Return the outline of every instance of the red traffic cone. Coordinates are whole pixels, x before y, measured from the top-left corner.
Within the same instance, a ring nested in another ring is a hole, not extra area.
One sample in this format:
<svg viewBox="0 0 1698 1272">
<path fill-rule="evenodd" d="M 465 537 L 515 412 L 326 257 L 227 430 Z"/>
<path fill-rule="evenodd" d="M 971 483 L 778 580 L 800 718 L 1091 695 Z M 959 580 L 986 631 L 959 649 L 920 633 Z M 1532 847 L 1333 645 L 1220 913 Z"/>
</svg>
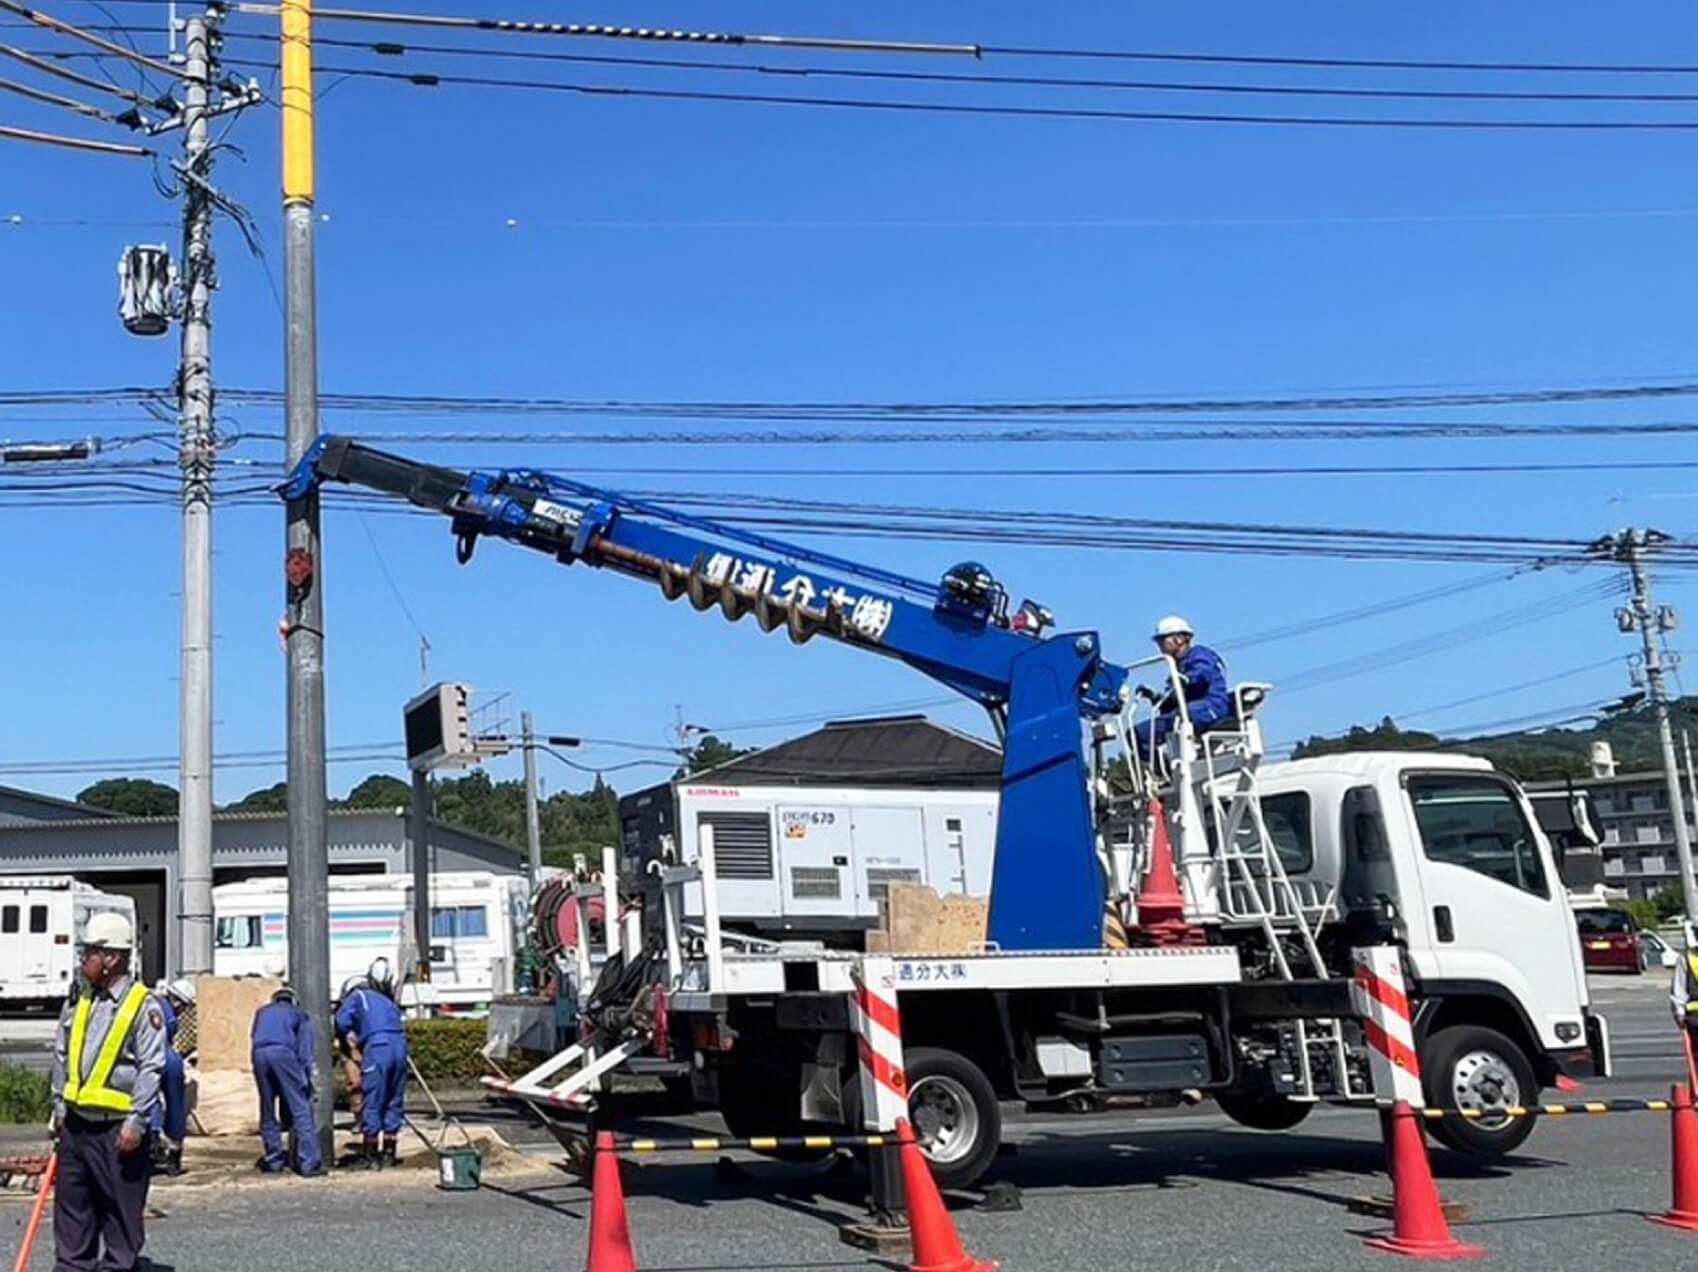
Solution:
<svg viewBox="0 0 1698 1272">
<path fill-rule="evenodd" d="M 612 1132 L 603 1131 L 597 1135 L 594 1152 L 592 1209 L 587 1272 L 636 1272 L 626 1210 Z"/>
<path fill-rule="evenodd" d="M 1201 944 L 1205 938 L 1200 929 L 1186 922 L 1184 916 L 1184 899 L 1179 886 L 1164 811 L 1159 800 L 1150 801 L 1151 845 L 1149 866 L 1138 892 L 1136 900 L 1139 935 L 1146 941 L 1159 945 Z"/>
<path fill-rule="evenodd" d="M 1394 1229 L 1391 1236 L 1369 1238 L 1366 1244 L 1376 1249 L 1421 1259 L 1452 1259 L 1480 1257 L 1485 1250 L 1458 1242 L 1451 1233 L 1440 1204 L 1417 1114 L 1406 1101 L 1396 1101 L 1388 1120 L 1390 1140 L 1388 1155 L 1394 1192 Z"/>
<path fill-rule="evenodd" d="M 1672 1145 L 1673 1201 L 1671 1209 L 1662 1215 L 1647 1216 L 1654 1222 L 1686 1231 L 1698 1231 L 1698 1113 L 1695 1109 L 1692 1088 L 1683 1084 L 1673 1086 L 1671 1093 L 1671 1141 Z"/>
<path fill-rule="evenodd" d="M 899 1118 L 896 1127 L 908 1204 L 913 1257 L 909 1272 L 997 1272 L 999 1264 L 974 1258 L 966 1254 L 909 1122 Z"/>
</svg>

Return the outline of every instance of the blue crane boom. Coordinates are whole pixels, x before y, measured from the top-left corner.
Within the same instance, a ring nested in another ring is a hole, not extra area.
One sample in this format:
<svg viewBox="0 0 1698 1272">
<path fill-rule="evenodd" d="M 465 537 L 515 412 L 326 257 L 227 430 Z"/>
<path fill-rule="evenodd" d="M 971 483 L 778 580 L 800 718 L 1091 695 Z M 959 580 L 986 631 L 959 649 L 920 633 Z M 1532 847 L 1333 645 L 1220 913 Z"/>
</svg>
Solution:
<svg viewBox="0 0 1698 1272">
<path fill-rule="evenodd" d="M 750 613 L 768 633 L 782 627 L 797 644 L 819 636 L 901 661 L 987 707 L 1002 734 L 1004 758 L 987 938 L 1003 950 L 1100 948 L 1106 888 L 1097 856 L 1086 720 L 1120 713 L 1128 671 L 1102 658 L 1097 632 L 1044 633 L 1049 615 L 1028 602 L 1010 619 L 1006 595 L 987 570 L 975 563 L 958 564 L 933 584 L 679 512 L 553 474 L 524 469 L 462 472 L 384 453 L 342 436 L 318 438 L 278 490 L 287 502 L 306 498 L 327 480 L 365 487 L 450 517 L 460 562 L 470 561 L 478 537 L 494 536 L 552 555 L 563 564 L 584 564 L 652 581 L 670 601 L 687 598 L 698 611 L 716 607 L 733 622 Z"/>
</svg>

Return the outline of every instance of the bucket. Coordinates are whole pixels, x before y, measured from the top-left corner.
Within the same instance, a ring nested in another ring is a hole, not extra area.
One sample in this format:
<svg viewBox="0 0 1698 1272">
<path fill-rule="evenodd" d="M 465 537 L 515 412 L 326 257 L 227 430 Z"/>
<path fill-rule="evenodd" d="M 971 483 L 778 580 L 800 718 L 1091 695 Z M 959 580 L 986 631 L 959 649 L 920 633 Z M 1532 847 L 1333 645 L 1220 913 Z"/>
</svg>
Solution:
<svg viewBox="0 0 1698 1272">
<path fill-rule="evenodd" d="M 457 1191 L 476 1190 L 480 1187 L 482 1159 L 479 1150 L 471 1147 L 443 1149 L 439 1154 L 438 1163 L 439 1176 L 438 1189 Z"/>
</svg>

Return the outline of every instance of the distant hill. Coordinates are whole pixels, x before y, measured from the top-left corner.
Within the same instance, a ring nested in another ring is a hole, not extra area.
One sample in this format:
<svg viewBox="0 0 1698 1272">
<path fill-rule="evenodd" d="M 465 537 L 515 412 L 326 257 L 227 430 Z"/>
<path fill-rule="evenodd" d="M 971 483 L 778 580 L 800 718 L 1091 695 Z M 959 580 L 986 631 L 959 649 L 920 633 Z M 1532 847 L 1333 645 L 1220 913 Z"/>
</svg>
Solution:
<svg viewBox="0 0 1698 1272">
<path fill-rule="evenodd" d="M 1312 737 L 1295 748 L 1293 758 L 1362 750 L 1449 750 L 1481 755 L 1522 781 L 1589 776 L 1591 743 L 1600 740 L 1610 742 L 1620 772 L 1660 769 L 1662 761 L 1653 713 L 1642 704 L 1605 714 L 1596 724 L 1582 728 L 1547 728 L 1460 738 L 1401 728 L 1388 716 L 1372 729 L 1358 725 L 1342 736 Z M 1686 721 L 1698 727 L 1698 698 L 1686 698 L 1673 705 L 1677 730 Z"/>
</svg>

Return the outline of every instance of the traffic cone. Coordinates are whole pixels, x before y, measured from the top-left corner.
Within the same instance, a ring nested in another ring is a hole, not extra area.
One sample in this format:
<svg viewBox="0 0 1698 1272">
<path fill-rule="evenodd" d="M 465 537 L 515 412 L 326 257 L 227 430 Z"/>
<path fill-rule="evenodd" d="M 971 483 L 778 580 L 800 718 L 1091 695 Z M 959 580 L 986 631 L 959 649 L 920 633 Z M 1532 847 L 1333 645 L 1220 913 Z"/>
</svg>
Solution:
<svg viewBox="0 0 1698 1272">
<path fill-rule="evenodd" d="M 1671 1090 L 1671 1129 L 1673 1188 L 1673 1202 L 1670 1210 L 1661 1215 L 1647 1216 L 1654 1222 L 1686 1231 L 1698 1231 L 1698 1113 L 1695 1109 L 1692 1088 L 1678 1083 Z"/>
<path fill-rule="evenodd" d="M 1204 936 L 1200 929 L 1186 922 L 1184 916 L 1184 899 L 1180 890 L 1163 808 L 1158 799 L 1150 801 L 1151 845 L 1149 866 L 1138 892 L 1136 900 L 1139 935 L 1147 942 L 1159 945 L 1202 944 Z"/>
<path fill-rule="evenodd" d="M 1451 1233 L 1440 1204 L 1417 1114 L 1405 1100 L 1395 1102 L 1388 1121 L 1390 1140 L 1387 1150 L 1394 1193 L 1394 1230 L 1391 1236 L 1368 1238 L 1369 1247 L 1421 1259 L 1452 1259 L 1480 1257 L 1485 1250 L 1458 1242 Z"/>
<path fill-rule="evenodd" d="M 966 1254 L 909 1122 L 899 1118 L 896 1129 L 908 1202 L 910 1229 L 914 1261 L 908 1272 L 997 1272 L 999 1264 L 993 1261 L 978 1260 Z"/>
<path fill-rule="evenodd" d="M 597 1135 L 594 1154 L 592 1207 L 587 1272 L 636 1272 L 633 1252 L 613 1135 L 604 1130 Z"/>
</svg>

